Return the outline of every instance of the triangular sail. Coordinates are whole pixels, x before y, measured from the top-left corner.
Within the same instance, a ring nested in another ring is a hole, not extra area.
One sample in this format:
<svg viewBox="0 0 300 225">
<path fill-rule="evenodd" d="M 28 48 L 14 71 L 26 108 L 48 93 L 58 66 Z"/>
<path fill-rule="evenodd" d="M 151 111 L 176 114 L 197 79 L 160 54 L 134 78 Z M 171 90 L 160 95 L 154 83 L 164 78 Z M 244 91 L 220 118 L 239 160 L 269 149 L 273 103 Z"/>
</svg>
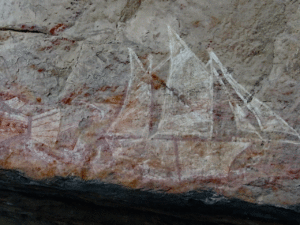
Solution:
<svg viewBox="0 0 300 225">
<path fill-rule="evenodd" d="M 142 64 L 133 50 L 129 49 L 131 69 L 131 78 L 129 82 L 128 88 L 124 104 L 117 118 L 108 130 L 107 134 L 114 136 L 126 136 L 143 137 L 147 137 L 149 132 L 149 115 L 151 99 L 151 87 L 148 81 L 148 75 L 144 68 Z"/>
<path fill-rule="evenodd" d="M 232 76 L 228 73 L 226 68 L 222 64 L 216 55 L 211 51 L 209 52 L 211 60 L 215 61 L 220 68 L 224 76 L 242 100 L 247 107 L 255 116 L 260 127 L 261 131 L 274 132 L 274 131 L 279 132 L 295 135 L 300 139 L 300 136 L 297 131 L 287 124 L 287 122 L 283 120 L 280 116 L 275 113 L 265 104 L 256 98 L 252 96 L 248 91 L 234 80 Z"/>
<path fill-rule="evenodd" d="M 18 97 L 14 97 L 14 98 L 4 101 L 4 103 L 8 105 L 10 107 L 14 109 L 18 109 L 25 105 L 25 103 L 21 101 Z"/>
<path fill-rule="evenodd" d="M 248 132 L 257 134 L 260 138 L 262 138 L 261 137 L 255 128 L 246 117 L 246 114 L 244 109 L 237 104 L 233 106 L 233 112 L 235 116 L 236 125 L 239 130 Z"/>
<path fill-rule="evenodd" d="M 261 137 L 255 128 L 246 117 L 247 116 L 244 108 L 239 105 L 231 99 L 230 94 L 221 78 L 220 78 L 218 73 L 214 67 L 213 66 L 213 62 L 214 61 L 210 60 L 210 65 L 212 73 L 213 73 L 218 80 L 219 83 L 221 84 L 225 91 L 229 99 L 229 104 L 234 115 L 237 129 L 248 132 L 257 134 L 261 139 Z"/>
<path fill-rule="evenodd" d="M 204 65 L 180 38 L 176 33 L 169 28 L 171 59 L 170 73 L 168 78 L 164 105 L 161 119 L 158 128 L 157 135 L 197 135 L 195 136 L 210 138 L 212 134 L 212 103 L 213 99 L 212 78 L 210 74 L 207 71 Z"/>
<path fill-rule="evenodd" d="M 44 144 L 48 146 L 53 147 L 56 143 L 59 131 L 60 125 L 61 114 L 59 109 L 54 109 L 49 111 L 32 117 L 31 132 L 31 138 L 36 141 Z"/>
</svg>

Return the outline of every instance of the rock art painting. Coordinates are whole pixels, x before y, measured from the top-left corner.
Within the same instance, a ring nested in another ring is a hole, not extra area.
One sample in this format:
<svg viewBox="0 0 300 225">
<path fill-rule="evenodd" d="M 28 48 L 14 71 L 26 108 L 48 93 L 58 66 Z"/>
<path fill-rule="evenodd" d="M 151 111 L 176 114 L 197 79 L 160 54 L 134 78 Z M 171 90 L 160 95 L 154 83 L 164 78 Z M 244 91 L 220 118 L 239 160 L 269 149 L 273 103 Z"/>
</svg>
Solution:
<svg viewBox="0 0 300 225">
<path fill-rule="evenodd" d="M 132 74 L 125 101 L 121 111 L 106 133 L 105 138 L 113 152 L 114 160 L 123 164 L 127 161 L 131 164 L 131 158 L 139 162 L 135 165 L 143 171 L 143 177 L 155 180 L 170 180 L 179 182 L 190 179 L 203 179 L 214 178 L 222 182 L 228 180 L 235 158 L 244 152 L 252 148 L 256 151 L 265 151 L 268 147 L 261 147 L 266 145 L 287 144 L 298 146 L 300 137 L 298 133 L 264 103 L 250 94 L 247 90 L 237 83 L 212 50 L 208 49 L 210 58 L 206 65 L 190 50 L 180 37 L 169 28 L 170 46 L 170 57 L 162 63 L 170 63 L 170 73 L 164 88 L 166 93 L 156 132 L 150 134 L 151 114 L 151 107 L 153 91 L 151 77 L 152 73 L 158 71 L 162 65 L 152 68 L 151 61 L 149 68 L 145 68 L 133 51 L 129 49 Z M 214 123 L 214 112 L 215 100 L 222 104 L 229 104 L 235 123 L 235 135 L 229 135 L 225 137 L 218 137 L 214 130 L 218 128 Z M 224 92 L 224 100 L 214 99 L 214 83 L 218 83 Z"/>
<path fill-rule="evenodd" d="M 200 60 L 180 37 L 168 26 L 169 43 L 169 55 L 156 66 L 153 62 L 153 58 L 150 54 L 146 59 L 147 63 L 142 62 L 133 50 L 129 49 L 130 68 L 131 72 L 126 91 L 118 100 L 120 106 L 112 107 L 114 101 L 90 102 L 87 98 L 82 100 L 71 97 L 62 99 L 55 107 L 39 104 L 35 106 L 12 94 L 3 97 L 0 106 L 0 142 L 2 151 L 0 159 L 3 168 L 24 170 L 30 177 L 39 178 L 52 177 L 56 175 L 65 176 L 78 176 L 84 179 L 98 179 L 134 188 L 155 189 L 177 192 L 192 190 L 203 187 L 211 188 L 225 195 L 234 195 L 235 187 L 262 179 L 267 183 L 269 178 L 295 179 L 300 169 L 298 162 L 300 136 L 298 132 L 266 104 L 237 82 L 212 49 L 208 48 L 209 61 L 205 63 Z M 286 151 L 294 153 L 295 158 L 287 158 L 284 164 L 271 155 L 287 156 Z M 163 66 L 170 67 L 167 80 L 160 78 L 160 71 Z M 160 93 L 161 104 L 157 104 L 157 93 Z"/>
</svg>

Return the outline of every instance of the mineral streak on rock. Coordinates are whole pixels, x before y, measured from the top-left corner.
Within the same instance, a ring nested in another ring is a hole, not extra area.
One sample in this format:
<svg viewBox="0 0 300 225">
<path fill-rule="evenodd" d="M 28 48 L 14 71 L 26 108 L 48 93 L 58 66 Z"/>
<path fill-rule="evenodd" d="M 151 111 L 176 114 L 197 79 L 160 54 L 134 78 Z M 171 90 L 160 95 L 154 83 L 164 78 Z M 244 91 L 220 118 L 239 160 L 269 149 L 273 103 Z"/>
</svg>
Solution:
<svg viewBox="0 0 300 225">
<path fill-rule="evenodd" d="M 15 4 L 0 2 L 0 164 L 3 169 L 22 171 L 33 180 L 75 176 L 85 181 L 94 180 L 127 187 L 172 193 L 184 193 L 197 190 L 210 190 L 227 197 L 231 197 L 257 204 L 268 204 L 284 207 L 299 204 L 300 164 L 299 81 L 299 43 L 298 2 L 294 1 L 145 1 L 76 1 L 64 0 L 58 4 L 51 1 L 15 1 Z"/>
</svg>

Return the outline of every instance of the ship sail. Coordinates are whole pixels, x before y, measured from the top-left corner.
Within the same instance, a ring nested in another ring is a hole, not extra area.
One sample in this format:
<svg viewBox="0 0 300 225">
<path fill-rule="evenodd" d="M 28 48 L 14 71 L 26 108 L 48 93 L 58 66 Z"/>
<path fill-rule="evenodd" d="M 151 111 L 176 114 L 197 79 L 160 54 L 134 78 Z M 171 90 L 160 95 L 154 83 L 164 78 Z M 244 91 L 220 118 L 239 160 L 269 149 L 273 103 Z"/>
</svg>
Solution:
<svg viewBox="0 0 300 225">
<path fill-rule="evenodd" d="M 128 90 L 126 96 L 124 104 L 118 116 L 118 117 L 108 130 L 106 134 L 114 136 L 144 137 L 148 137 L 149 131 L 150 112 L 151 96 L 151 87 L 147 80 L 149 75 L 145 69 L 135 53 L 130 49 L 129 49 L 131 68 L 131 78 L 129 82 Z"/>
<path fill-rule="evenodd" d="M 259 100 L 251 95 L 246 89 L 235 81 L 231 75 L 227 71 L 213 51 L 209 51 L 211 63 L 213 61 L 218 65 L 227 81 L 228 81 L 235 91 L 243 101 L 245 106 L 254 114 L 260 127 L 261 131 L 266 132 L 275 132 L 273 131 L 280 132 L 290 134 L 296 136 L 300 139 L 300 136 L 297 131 L 290 126 L 278 115 L 271 110 L 269 106 Z"/>
<path fill-rule="evenodd" d="M 176 33 L 169 28 L 170 47 L 171 59 L 170 72 L 167 83 L 166 95 L 165 98 L 161 118 L 156 135 L 190 135 L 207 138 L 211 138 L 212 132 L 212 111 L 213 97 L 212 76 L 207 71 L 204 64 L 196 56 Z"/>
<path fill-rule="evenodd" d="M 225 91 L 226 94 L 229 99 L 229 104 L 232 111 L 234 115 L 237 129 L 241 130 L 239 131 L 244 131 L 252 133 L 255 133 L 258 137 L 262 139 L 262 138 L 257 130 L 246 117 L 247 117 L 245 106 L 241 106 L 233 100 L 227 88 L 222 80 L 219 76 L 218 72 L 216 70 L 213 66 L 213 62 L 212 58 L 209 62 L 209 64 L 211 68 L 212 73 L 214 74 L 218 81 L 222 86 Z"/>
<path fill-rule="evenodd" d="M 8 105 L 10 107 L 14 109 L 18 109 L 25 105 L 25 103 L 21 101 L 18 97 L 14 97 L 14 98 L 4 101 L 4 103 Z"/>
<path fill-rule="evenodd" d="M 31 138 L 36 141 L 44 144 L 50 147 L 52 147 L 55 145 L 59 131 L 61 115 L 59 109 L 54 109 L 49 111 L 32 117 L 31 132 Z"/>
</svg>

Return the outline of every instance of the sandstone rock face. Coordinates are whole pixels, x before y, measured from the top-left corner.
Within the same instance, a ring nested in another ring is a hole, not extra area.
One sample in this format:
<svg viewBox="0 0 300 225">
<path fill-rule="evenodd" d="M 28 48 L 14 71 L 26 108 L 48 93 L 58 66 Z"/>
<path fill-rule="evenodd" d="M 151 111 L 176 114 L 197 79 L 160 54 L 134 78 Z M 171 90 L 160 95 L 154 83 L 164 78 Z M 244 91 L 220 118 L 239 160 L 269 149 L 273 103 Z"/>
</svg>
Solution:
<svg viewBox="0 0 300 225">
<path fill-rule="evenodd" d="M 228 198 L 235 198 L 254 203 L 290 207 L 300 203 L 300 149 L 299 44 L 299 2 L 287 0 L 228 0 L 222 1 L 188 0 L 127 0 L 108 1 L 86 0 L 40 1 L 2 0 L 0 4 L 0 118 L 0 164 L 3 169 L 22 171 L 32 179 L 75 176 L 85 180 L 95 180 L 137 189 L 156 190 L 171 193 L 183 193 L 194 190 L 211 190 Z"/>
</svg>

